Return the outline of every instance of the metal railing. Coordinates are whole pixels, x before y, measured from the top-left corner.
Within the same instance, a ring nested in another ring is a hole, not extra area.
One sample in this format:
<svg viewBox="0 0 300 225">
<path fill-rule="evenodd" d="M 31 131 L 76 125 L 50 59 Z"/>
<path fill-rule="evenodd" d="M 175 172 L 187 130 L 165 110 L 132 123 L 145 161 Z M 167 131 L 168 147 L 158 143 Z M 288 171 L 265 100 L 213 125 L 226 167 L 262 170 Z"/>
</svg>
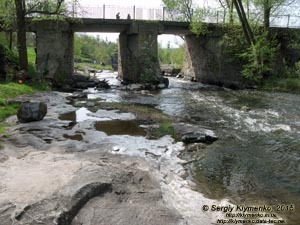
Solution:
<svg viewBox="0 0 300 225">
<path fill-rule="evenodd" d="M 124 19 L 147 20 L 169 20 L 167 13 L 164 8 L 148 8 L 132 6 L 124 6 L 102 5 L 97 6 L 84 5 L 73 5 L 71 10 L 70 10 L 73 17 L 82 18 L 92 18 L 113 19 L 117 19 L 117 14 L 119 14 L 119 19 Z"/>
<path fill-rule="evenodd" d="M 172 21 L 180 22 L 185 21 L 183 16 L 180 12 L 172 11 L 167 10 L 165 7 L 157 8 L 150 8 L 134 6 L 127 6 L 101 5 L 95 6 L 72 3 L 67 5 L 67 16 L 77 18 L 87 18 L 110 19 L 122 19 L 145 20 Z M 288 15 L 279 15 L 270 17 L 270 27 L 276 27 L 300 28 L 300 16 Z M 227 12 L 211 9 L 207 9 L 201 17 L 201 22 L 214 23 L 221 24 L 229 22 L 229 16 Z M 261 24 L 263 20 L 259 14 L 250 13 L 252 14 L 248 14 L 248 18 L 258 24 Z M 234 22 L 239 22 L 237 14 L 233 14 Z"/>
</svg>

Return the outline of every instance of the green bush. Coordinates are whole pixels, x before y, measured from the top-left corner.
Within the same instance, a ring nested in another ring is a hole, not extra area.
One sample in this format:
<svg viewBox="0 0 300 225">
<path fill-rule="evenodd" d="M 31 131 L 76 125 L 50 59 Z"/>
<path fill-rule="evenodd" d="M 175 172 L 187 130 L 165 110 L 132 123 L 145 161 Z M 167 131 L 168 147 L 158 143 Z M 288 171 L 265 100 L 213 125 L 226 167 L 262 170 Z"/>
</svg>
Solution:
<svg viewBox="0 0 300 225">
<path fill-rule="evenodd" d="M 286 78 L 285 86 L 286 90 L 295 91 L 299 91 L 300 89 L 300 80 L 298 79 L 288 78 L 287 80 Z"/>
<path fill-rule="evenodd" d="M 270 79 L 264 81 L 263 89 L 270 90 L 280 91 L 289 92 L 300 93 L 300 78 L 295 78 L 289 77 L 291 78 L 277 78 L 279 77 Z"/>
<path fill-rule="evenodd" d="M 247 63 L 243 65 L 242 75 L 247 78 L 256 82 L 260 81 L 264 78 L 268 77 L 272 74 L 273 70 L 273 66 L 275 59 L 279 46 L 275 40 L 275 39 L 271 40 L 268 38 L 268 34 L 269 33 L 265 32 L 260 35 L 257 35 L 255 39 L 257 41 L 248 48 L 246 52 L 240 54 L 240 57 L 246 59 Z"/>
</svg>

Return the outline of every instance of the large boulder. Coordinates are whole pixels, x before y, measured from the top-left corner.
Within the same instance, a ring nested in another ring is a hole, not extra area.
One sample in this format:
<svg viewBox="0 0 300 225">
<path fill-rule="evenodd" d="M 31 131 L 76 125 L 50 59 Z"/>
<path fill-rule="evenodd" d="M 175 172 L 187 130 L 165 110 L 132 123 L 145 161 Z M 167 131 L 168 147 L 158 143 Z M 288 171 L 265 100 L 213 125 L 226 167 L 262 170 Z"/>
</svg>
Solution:
<svg viewBox="0 0 300 225">
<path fill-rule="evenodd" d="M 35 121 L 39 121 L 43 119 L 47 113 L 47 106 L 45 103 L 41 102 L 24 102 L 26 103 L 22 103 L 17 113 L 17 117 L 19 121 L 19 122 L 24 123 Z"/>
</svg>

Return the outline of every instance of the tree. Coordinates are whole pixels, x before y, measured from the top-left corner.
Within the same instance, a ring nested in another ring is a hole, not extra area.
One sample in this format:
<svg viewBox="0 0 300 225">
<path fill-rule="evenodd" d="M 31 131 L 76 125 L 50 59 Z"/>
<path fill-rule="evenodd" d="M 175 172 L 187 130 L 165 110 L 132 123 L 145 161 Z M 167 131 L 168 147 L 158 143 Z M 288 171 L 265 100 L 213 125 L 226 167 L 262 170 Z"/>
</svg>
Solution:
<svg viewBox="0 0 300 225">
<path fill-rule="evenodd" d="M 231 0 L 219 0 L 219 2 L 221 6 L 224 10 L 224 21 L 225 21 L 227 9 L 229 12 L 229 22 L 232 24 L 234 22 L 233 17 L 233 1 Z"/>
<path fill-rule="evenodd" d="M 79 59 L 92 61 L 95 60 L 99 63 L 103 63 L 109 66 L 112 62 L 112 58 L 114 58 L 118 51 L 118 47 L 117 43 L 101 40 L 103 39 L 93 37 L 93 36 L 75 34 L 74 43 L 74 53 L 75 57 Z"/>
<path fill-rule="evenodd" d="M 27 71 L 28 67 L 27 53 L 26 36 L 26 16 L 31 14 L 48 15 L 61 15 L 65 12 L 62 7 L 65 0 L 55 0 L 49 1 L 37 0 L 33 0 L 26 4 L 26 0 L 6 0 L 6 4 L 11 7 L 13 3 L 15 7 L 15 12 L 14 12 L 16 20 L 17 36 L 18 47 L 19 57 L 19 65 L 21 70 Z M 6 15 L 11 14 L 11 12 L 7 12 Z"/>
<path fill-rule="evenodd" d="M 175 16 L 178 21 L 178 19 L 183 21 L 190 22 L 192 21 L 193 13 L 193 7 L 194 5 L 193 0 L 162 0 L 163 3 L 165 7 L 173 18 L 173 20 Z"/>
<path fill-rule="evenodd" d="M 190 22 L 190 30 L 198 36 L 198 35 L 207 33 L 207 25 L 203 23 L 204 17 L 208 14 L 208 10 L 196 6 L 193 0 L 162 0 L 166 8 L 169 12 L 171 16 L 177 20 L 185 21 L 186 22 Z"/>
<path fill-rule="evenodd" d="M 27 71 L 28 67 L 27 51 L 26 38 L 26 23 L 25 12 L 26 14 L 25 5 L 25 0 L 15 0 L 16 13 L 17 23 L 17 37 L 18 43 L 19 61 L 19 65 L 21 70 Z"/>
<path fill-rule="evenodd" d="M 257 7 L 263 14 L 263 25 L 266 31 L 267 30 L 268 30 L 270 26 L 270 19 L 271 15 L 275 13 L 276 11 L 280 9 L 281 6 L 286 5 L 290 5 L 297 2 L 297 0 L 252 0 L 252 2 L 256 8 Z"/>
</svg>

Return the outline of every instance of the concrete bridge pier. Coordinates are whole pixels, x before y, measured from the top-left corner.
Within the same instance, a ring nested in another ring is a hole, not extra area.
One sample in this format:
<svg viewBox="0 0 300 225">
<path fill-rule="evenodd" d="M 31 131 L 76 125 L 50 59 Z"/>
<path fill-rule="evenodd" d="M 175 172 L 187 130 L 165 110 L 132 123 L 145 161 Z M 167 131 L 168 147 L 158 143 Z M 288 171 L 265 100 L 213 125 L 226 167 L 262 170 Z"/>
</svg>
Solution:
<svg viewBox="0 0 300 225">
<path fill-rule="evenodd" d="M 191 80 L 195 80 L 203 83 L 208 84 L 223 86 L 227 87 L 234 88 L 240 87 L 243 79 L 241 75 L 241 65 L 233 62 L 233 56 L 226 53 L 223 45 L 222 44 L 222 40 L 224 33 L 221 29 L 211 27 L 209 33 L 205 35 L 200 35 L 198 38 L 194 35 L 185 35 L 186 44 L 186 48 L 185 48 L 183 72 L 186 79 Z"/>
<path fill-rule="evenodd" d="M 158 48 L 157 39 L 159 27 L 158 24 L 152 23 L 141 23 L 135 22 L 130 25 L 129 31 L 128 29 L 120 33 L 119 38 L 119 49 L 118 70 L 119 78 L 124 81 L 130 83 L 157 83 L 161 82 L 162 77 L 159 65 L 158 56 Z"/>
<path fill-rule="evenodd" d="M 73 55 L 74 35 L 73 31 L 69 28 L 69 23 L 62 21 L 43 21 L 43 24 L 38 26 L 34 29 L 36 33 L 36 63 L 38 76 L 41 78 L 47 78 L 53 80 L 59 84 L 63 84 L 67 79 L 71 79 L 73 74 Z"/>
</svg>

